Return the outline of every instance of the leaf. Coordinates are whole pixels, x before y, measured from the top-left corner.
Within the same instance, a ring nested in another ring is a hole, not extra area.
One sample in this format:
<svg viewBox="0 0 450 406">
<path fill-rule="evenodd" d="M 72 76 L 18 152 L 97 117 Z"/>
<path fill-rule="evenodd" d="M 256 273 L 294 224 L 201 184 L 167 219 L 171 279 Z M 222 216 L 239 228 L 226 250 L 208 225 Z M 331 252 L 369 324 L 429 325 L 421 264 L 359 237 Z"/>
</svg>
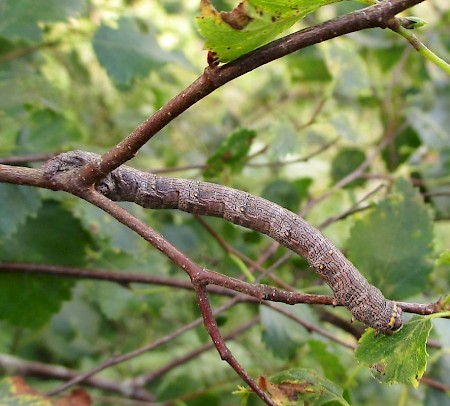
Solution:
<svg viewBox="0 0 450 406">
<path fill-rule="evenodd" d="M 212 179 L 218 177 L 222 171 L 228 168 L 232 174 L 240 171 L 244 165 L 253 140 L 256 135 L 256 131 L 245 129 L 240 129 L 233 132 L 228 138 L 223 141 L 207 161 L 207 168 L 204 173 L 205 179 Z"/>
<path fill-rule="evenodd" d="M 365 61 L 354 48 L 354 44 L 347 40 L 342 38 L 329 43 L 324 43 L 320 48 L 323 52 L 326 64 L 329 72 L 333 77 L 335 84 L 335 92 L 340 95 L 354 98 L 367 96 L 371 94 L 370 78 Z"/>
<path fill-rule="evenodd" d="M 29 118 L 28 124 L 27 128 L 22 131 L 22 135 L 20 139 L 21 149 L 28 153 L 36 151 L 47 152 L 52 152 L 56 150 L 69 150 L 74 148 L 82 139 L 82 134 L 75 124 L 59 113 L 49 108 L 43 108 L 43 109 L 33 112 Z"/>
<path fill-rule="evenodd" d="M 282 179 L 278 179 L 268 184 L 265 188 L 262 193 L 262 197 L 280 205 L 292 211 L 297 211 L 299 206 L 300 200 L 300 195 L 298 190 L 296 186 L 291 182 Z"/>
<path fill-rule="evenodd" d="M 265 44 L 273 39 L 279 34 L 286 30 L 303 17 L 325 5 L 341 1 L 339 0 L 280 0 L 276 1 L 258 0 L 244 0 L 230 12 L 219 12 L 215 9 L 210 0 L 201 0 L 200 8 L 201 16 L 197 18 L 197 23 L 200 33 L 205 39 L 205 48 L 215 53 L 221 62 L 227 62 L 235 59 Z"/>
<path fill-rule="evenodd" d="M 52 401 L 42 394 L 27 385 L 22 377 L 10 377 L 0 380 L 0 404 L 11 406 L 20 406 L 24 405 L 29 406 L 52 406 Z"/>
<path fill-rule="evenodd" d="M 99 283 L 98 285 L 97 294 L 95 298 L 98 303 L 100 308 L 106 317 L 111 320 L 119 320 L 126 315 L 129 303 L 134 297 L 132 292 L 124 287 L 114 283 Z"/>
<path fill-rule="evenodd" d="M 262 339 L 267 348 L 277 357 L 287 359 L 292 358 L 301 345 L 310 337 L 305 337 L 301 328 L 296 322 L 268 307 L 264 306 L 260 306 L 260 310 L 261 324 L 263 328 Z M 308 311 L 306 307 L 294 307 L 280 303 L 276 305 L 305 319 Z"/>
<path fill-rule="evenodd" d="M 340 384 L 344 384 L 347 376 L 346 370 L 341 363 L 338 357 L 334 354 L 327 350 L 327 346 L 324 342 L 316 340 L 310 340 L 308 344 L 310 348 L 311 353 L 315 359 L 319 362 L 322 368 L 324 375 L 333 382 L 339 382 Z"/>
<path fill-rule="evenodd" d="M 157 69 L 169 62 L 185 63 L 184 59 L 161 49 L 158 43 L 153 29 L 147 29 L 143 30 L 133 18 L 123 17 L 118 20 L 118 25 L 116 29 L 105 25 L 100 26 L 96 32 L 93 39 L 93 46 L 98 59 L 116 85 L 129 87 L 134 79 L 148 75 L 150 71 Z"/>
<path fill-rule="evenodd" d="M 332 184 L 336 183 L 359 167 L 365 160 L 366 156 L 364 152 L 357 148 L 341 148 L 338 153 L 333 159 L 331 165 L 331 180 Z M 365 183 L 364 179 L 356 179 L 344 187 L 349 188 L 360 186 Z"/>
<path fill-rule="evenodd" d="M 342 389 L 330 381 L 318 375 L 315 371 L 306 369 L 293 369 L 281 372 L 267 379 L 260 376 L 259 385 L 269 393 L 276 404 L 281 406 L 308 405 L 320 406 L 332 402 L 339 405 L 348 405 L 347 401 L 342 397 Z"/>
<path fill-rule="evenodd" d="M 88 235 L 82 228 L 79 222 L 67 211 L 54 201 L 45 201 L 37 214 L 36 218 L 30 218 L 18 228 L 17 232 L 13 234 L 0 245 L 0 258 L 5 261 L 74 266 L 80 266 L 84 264 L 85 249 L 91 241 Z M 14 274 L 0 273 L 0 319 L 4 319 L 15 325 L 26 326 L 32 328 L 36 328 L 44 324 L 54 313 L 58 311 L 63 301 L 69 300 L 74 280 L 40 275 L 24 274 Z"/>
<path fill-rule="evenodd" d="M 446 353 L 439 359 L 433 364 L 427 376 L 428 376 L 436 381 L 446 385 L 450 388 L 450 354 Z M 440 406 L 448 404 L 450 395 L 449 391 L 445 392 L 434 388 L 431 385 L 426 388 L 426 394 L 424 402 L 424 405 L 429 406 Z"/>
<path fill-rule="evenodd" d="M 426 345 L 432 325 L 430 316 L 418 316 L 416 315 L 397 332 L 391 335 L 380 335 L 376 336 L 375 330 L 368 328 L 359 341 L 359 345 L 356 350 L 355 354 L 358 361 L 371 368 L 372 375 L 383 383 L 391 384 L 400 383 L 407 383 L 417 388 L 426 368 L 427 360 L 428 355 L 426 351 Z"/>
<path fill-rule="evenodd" d="M 390 195 L 378 204 L 375 209 L 365 216 L 355 222 L 352 228 L 349 243 L 349 256 L 357 268 L 361 270 L 373 284 L 383 291 L 389 297 L 399 299 L 408 297 L 422 291 L 427 284 L 429 276 L 433 268 L 430 259 L 432 253 L 433 231 L 433 225 L 430 213 L 419 194 L 406 179 L 400 178 L 395 183 Z"/>
<path fill-rule="evenodd" d="M 417 132 L 423 143 L 429 147 L 437 150 L 450 147 L 450 138 L 448 133 L 448 129 L 450 125 L 450 119 L 448 113 L 450 109 L 450 100 L 449 96 L 450 88 L 447 84 L 447 86 L 437 87 L 435 93 L 431 94 L 426 97 L 423 95 L 417 95 L 407 111 L 407 116 L 408 120 Z"/>
<path fill-rule="evenodd" d="M 12 0 L 2 0 L 0 4 L 0 36 L 7 38 L 13 41 L 22 40 L 34 43 L 39 43 L 42 39 L 42 30 L 39 23 L 44 22 L 62 21 L 81 13 L 86 7 L 86 0 L 22 0 L 18 1 Z"/>
<path fill-rule="evenodd" d="M 0 184 L 0 212 L 4 214 L 0 218 L 0 241 L 7 239 L 12 234 L 17 231 L 17 228 L 26 221 L 27 217 L 35 216 L 41 205 L 41 201 L 36 189 L 28 187 L 9 184 Z"/>
</svg>

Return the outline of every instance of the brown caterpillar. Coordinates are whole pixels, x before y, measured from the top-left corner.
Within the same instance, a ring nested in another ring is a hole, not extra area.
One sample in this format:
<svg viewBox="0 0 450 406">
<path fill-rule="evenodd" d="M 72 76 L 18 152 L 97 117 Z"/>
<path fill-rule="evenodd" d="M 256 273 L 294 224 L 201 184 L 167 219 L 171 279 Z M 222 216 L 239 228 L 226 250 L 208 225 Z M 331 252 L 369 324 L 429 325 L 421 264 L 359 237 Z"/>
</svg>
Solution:
<svg viewBox="0 0 450 406">
<path fill-rule="evenodd" d="M 370 284 L 341 252 L 317 230 L 296 214 L 272 202 L 242 191 L 219 185 L 200 181 L 163 177 L 141 171 L 125 166 L 121 166 L 102 179 L 96 186 L 97 190 L 112 200 L 134 202 L 146 208 L 159 209 L 176 209 L 195 214 L 219 217 L 238 225 L 266 234 L 294 252 L 304 257 L 331 288 L 337 300 L 351 311 L 353 317 L 380 332 L 388 333 L 399 329 L 402 325 L 401 308 L 393 301 L 385 299 L 380 290 Z M 45 169 L 46 176 L 53 177 L 59 172 L 66 171 L 93 161 L 100 161 L 100 155 L 81 151 L 75 151 L 60 155 L 47 162 Z"/>
</svg>

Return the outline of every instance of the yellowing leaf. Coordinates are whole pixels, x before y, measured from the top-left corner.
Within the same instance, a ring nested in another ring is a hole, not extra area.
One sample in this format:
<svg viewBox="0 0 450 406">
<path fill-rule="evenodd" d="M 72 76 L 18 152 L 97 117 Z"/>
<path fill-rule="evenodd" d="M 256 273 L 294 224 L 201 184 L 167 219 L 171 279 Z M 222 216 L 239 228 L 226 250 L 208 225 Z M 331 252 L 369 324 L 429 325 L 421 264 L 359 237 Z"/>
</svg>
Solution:
<svg viewBox="0 0 450 406">
<path fill-rule="evenodd" d="M 358 361 L 368 366 L 372 369 L 372 375 L 382 382 L 390 384 L 401 383 L 408 383 L 415 387 L 417 387 L 426 367 L 428 355 L 426 351 L 426 343 L 432 326 L 431 320 L 435 315 L 429 316 L 414 316 L 409 322 L 405 324 L 401 330 L 391 336 L 385 335 L 376 335 L 373 329 L 368 329 L 359 341 L 359 345 L 355 354 Z"/>
<path fill-rule="evenodd" d="M 210 0 L 201 0 L 200 10 L 202 15 L 196 19 L 200 33 L 205 39 L 205 49 L 215 52 L 220 62 L 228 62 L 259 47 L 272 40 L 279 34 L 310 13 L 325 5 L 341 1 L 342 0 L 280 0 L 276 1 L 264 0 L 244 0 L 230 12 L 220 12 L 215 9 Z"/>
</svg>

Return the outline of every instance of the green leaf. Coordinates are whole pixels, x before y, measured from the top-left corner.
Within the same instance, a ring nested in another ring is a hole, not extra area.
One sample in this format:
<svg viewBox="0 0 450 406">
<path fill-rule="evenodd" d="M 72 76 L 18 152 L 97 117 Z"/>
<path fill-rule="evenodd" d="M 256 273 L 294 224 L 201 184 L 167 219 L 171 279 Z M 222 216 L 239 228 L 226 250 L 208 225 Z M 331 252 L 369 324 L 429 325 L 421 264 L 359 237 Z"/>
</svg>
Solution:
<svg viewBox="0 0 450 406">
<path fill-rule="evenodd" d="M 346 377 L 347 375 L 346 370 L 341 363 L 338 357 L 327 349 L 327 346 L 324 342 L 316 340 L 310 340 L 308 344 L 309 344 L 310 350 L 315 360 L 319 362 L 322 368 L 324 375 L 333 382 L 339 382 L 340 384 L 344 384 L 347 378 Z"/>
<path fill-rule="evenodd" d="M 9 184 L 0 184 L 0 212 L 4 214 L 0 218 L 0 241 L 8 238 L 12 233 L 16 232 L 18 227 L 25 222 L 26 218 L 31 216 L 35 216 L 41 204 L 40 198 L 36 189 L 28 187 Z"/>
<path fill-rule="evenodd" d="M 240 171 L 244 165 L 253 140 L 256 135 L 256 131 L 245 129 L 240 129 L 233 132 L 228 138 L 223 141 L 207 161 L 207 168 L 204 173 L 205 179 L 210 179 L 217 178 L 224 169 L 229 169 L 232 174 Z"/>
<path fill-rule="evenodd" d="M 260 306 L 261 325 L 263 326 L 262 339 L 268 349 L 277 357 L 287 359 L 292 358 L 301 345 L 306 339 L 302 333 L 301 327 L 296 322 L 266 306 Z M 299 310 L 291 306 L 280 303 L 276 305 L 296 314 Z M 300 315 L 304 317 L 304 312 Z"/>
<path fill-rule="evenodd" d="M 370 95 L 372 91 L 370 81 L 370 77 L 365 60 L 360 56 L 355 48 L 353 43 L 346 39 L 341 38 L 330 43 L 324 43 L 320 48 L 323 52 L 327 67 L 335 82 L 335 92 L 340 95 L 350 98 L 365 97 Z"/>
<path fill-rule="evenodd" d="M 0 36 L 7 38 L 14 41 L 21 40 L 25 40 L 29 42 L 36 43 L 42 41 L 42 30 L 39 24 L 41 22 L 49 22 L 66 20 L 68 17 L 72 17 L 78 14 L 84 10 L 86 5 L 86 0 L 3 0 L 0 3 Z"/>
<path fill-rule="evenodd" d="M 129 303 L 134 298 L 133 293 L 129 289 L 114 283 L 103 283 L 98 284 L 97 294 L 95 298 L 98 303 L 101 310 L 106 317 L 111 320 L 119 320 L 126 315 Z"/>
<path fill-rule="evenodd" d="M 53 201 L 45 201 L 37 214 L 36 218 L 30 218 L 13 234 L 0 245 L 0 258 L 5 261 L 74 266 L 80 266 L 84 264 L 85 249 L 91 242 L 89 236 L 82 228 L 79 222 L 67 211 Z M 74 280 L 40 275 L 0 273 L 0 319 L 5 319 L 15 325 L 37 328 L 45 323 L 60 307 L 62 302 L 69 299 Z"/>
<path fill-rule="evenodd" d="M 425 98 L 423 94 L 417 94 L 411 106 L 407 111 L 407 118 L 418 134 L 424 144 L 434 149 L 441 149 L 450 147 L 450 138 L 448 133 L 448 129 L 450 125 L 450 119 L 448 112 L 450 109 L 450 100 L 449 96 L 450 88 L 447 84 L 447 86 L 437 87 L 435 93 L 427 95 Z"/>
<path fill-rule="evenodd" d="M 300 200 L 300 195 L 298 190 L 296 186 L 291 182 L 282 179 L 278 179 L 268 184 L 265 188 L 262 193 L 262 197 L 280 205 L 292 211 L 297 211 L 299 206 Z"/>
<path fill-rule="evenodd" d="M 138 24 L 136 20 L 126 17 L 119 18 L 117 29 L 103 24 L 96 32 L 93 39 L 93 46 L 98 59 L 100 63 L 106 70 L 116 85 L 129 87 L 135 78 L 147 76 L 150 71 L 157 69 L 169 62 L 185 63 L 185 60 L 161 49 L 158 43 L 153 29 L 143 28 Z"/>
<path fill-rule="evenodd" d="M 419 316 L 415 315 L 409 322 L 405 324 L 401 330 L 391 335 L 380 335 L 376 336 L 375 330 L 368 328 L 359 341 L 359 345 L 355 353 L 357 360 L 365 365 L 370 367 L 373 376 L 382 382 L 387 384 L 404 383 L 410 384 L 417 388 L 426 368 L 427 360 L 426 344 L 432 325 L 430 316 Z"/>
<path fill-rule="evenodd" d="M 325 5 L 341 1 L 339 0 L 280 0 L 276 1 L 258 0 L 244 0 L 230 12 L 219 12 L 215 9 L 210 0 L 201 0 L 201 16 L 197 18 L 197 23 L 200 33 L 205 39 L 205 48 L 215 53 L 221 62 L 228 62 L 259 47 L 272 40 L 279 34 L 286 30 L 303 17 Z"/>
<path fill-rule="evenodd" d="M 23 130 L 20 140 L 21 148 L 24 152 L 28 153 L 36 151 L 45 152 L 51 152 L 57 150 L 66 150 L 73 149 L 82 139 L 82 135 L 75 123 L 69 120 L 61 114 L 49 108 L 45 108 L 34 112 L 30 115 L 27 128 Z"/>
<path fill-rule="evenodd" d="M 439 359 L 432 366 L 427 376 L 428 376 L 436 381 L 446 385 L 449 387 L 450 383 L 450 354 L 446 353 Z M 440 406 L 445 405 L 449 403 L 450 391 L 444 392 L 434 388 L 431 385 L 426 388 L 426 394 L 425 398 L 424 405 L 429 406 Z"/>
<path fill-rule="evenodd" d="M 378 204 L 375 209 L 357 221 L 352 228 L 349 243 L 349 257 L 353 262 L 368 278 L 373 284 L 379 288 L 389 297 L 402 299 L 423 291 L 428 282 L 428 278 L 433 268 L 430 259 L 432 253 L 433 231 L 433 225 L 430 213 L 419 194 L 406 179 L 400 178 L 395 183 L 390 195 Z"/>
<path fill-rule="evenodd" d="M 366 158 L 366 156 L 364 152 L 357 148 L 342 148 L 338 153 L 333 159 L 331 165 L 331 182 L 333 185 L 352 172 L 364 162 Z M 346 188 L 353 188 L 361 185 L 365 183 L 364 179 L 357 179 L 347 185 L 346 184 Z"/>
<path fill-rule="evenodd" d="M 343 390 L 332 382 L 322 377 L 312 370 L 298 368 L 281 372 L 273 376 L 268 380 L 263 379 L 263 386 L 269 393 L 276 404 L 290 406 L 299 405 L 311 405 L 318 406 L 328 404 L 332 402 L 336 405 L 348 405 L 348 402 L 342 397 Z"/>
<path fill-rule="evenodd" d="M 77 200 L 72 207 L 73 215 L 78 218 L 84 227 L 88 231 L 101 242 L 107 244 L 110 249 L 117 253 L 124 252 L 136 255 L 140 254 L 143 246 L 141 237 L 131 230 L 98 208 L 81 200 Z M 147 248 L 146 244 L 143 245 Z"/>
</svg>

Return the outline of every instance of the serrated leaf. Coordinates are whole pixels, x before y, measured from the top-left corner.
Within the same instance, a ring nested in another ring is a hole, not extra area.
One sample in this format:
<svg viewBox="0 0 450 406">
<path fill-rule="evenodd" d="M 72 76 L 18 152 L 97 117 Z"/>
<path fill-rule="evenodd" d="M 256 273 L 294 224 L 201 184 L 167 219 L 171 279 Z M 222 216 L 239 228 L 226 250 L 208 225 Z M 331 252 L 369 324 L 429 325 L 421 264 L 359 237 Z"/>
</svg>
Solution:
<svg viewBox="0 0 450 406">
<path fill-rule="evenodd" d="M 13 234 L 0 245 L 0 257 L 3 261 L 35 263 L 74 266 L 80 266 L 84 264 L 85 249 L 92 241 L 72 214 L 53 201 L 46 201 L 38 212 L 36 218 L 30 218 Z M 63 301 L 68 300 L 74 281 L 67 279 L 40 275 L 24 274 L 0 273 L 0 319 L 4 319 L 15 325 L 37 328 L 46 322 L 54 313 L 58 311 Z"/>
<path fill-rule="evenodd" d="M 42 30 L 39 25 L 40 22 L 62 21 L 81 12 L 85 9 L 86 1 L 84 0 L 2 0 L 0 7 L 0 35 L 13 41 L 24 40 L 35 43 L 40 42 L 42 38 Z"/>
<path fill-rule="evenodd" d="M 358 361 L 371 368 L 372 375 L 383 383 L 391 384 L 400 383 L 410 384 L 417 388 L 420 380 L 426 368 L 427 360 L 426 344 L 432 327 L 431 317 L 415 315 L 409 322 L 405 324 L 401 330 L 391 335 L 380 335 L 376 336 L 375 330 L 368 328 L 359 341 L 359 345 L 356 350 L 355 354 Z"/>
<path fill-rule="evenodd" d="M 200 33 L 205 39 L 205 49 L 215 52 L 220 62 L 228 62 L 261 46 L 270 41 L 308 14 L 325 5 L 337 2 L 342 0 L 280 0 L 276 1 L 258 0 L 244 0 L 230 12 L 219 12 L 215 9 L 210 0 L 201 0 L 201 16 L 197 18 L 197 23 Z"/>
<path fill-rule="evenodd" d="M 374 210 L 355 222 L 351 232 L 349 243 L 349 256 L 355 265 L 359 269 L 367 276 L 371 283 L 378 287 L 389 297 L 400 299 L 422 292 L 428 281 L 429 276 L 433 268 L 430 259 L 432 253 L 433 225 L 430 213 L 419 194 L 407 180 L 400 178 L 396 182 L 389 196 L 378 204 Z"/>
<path fill-rule="evenodd" d="M 10 377 L 0 380 L 0 405 L 17 406 L 53 406 L 53 401 L 42 394 L 39 393 L 24 382 L 23 378 L 19 377 Z"/>
<path fill-rule="evenodd" d="M 103 25 L 96 31 L 93 40 L 93 46 L 97 57 L 100 63 L 106 70 L 116 85 L 121 86 L 129 86 L 135 78 L 147 76 L 150 71 L 159 68 L 169 62 L 180 62 L 182 58 L 161 49 L 157 41 L 154 30 L 150 29 L 143 30 L 135 20 L 127 17 L 123 17 L 118 20 L 118 25 L 116 29 L 109 26 Z"/>
<path fill-rule="evenodd" d="M 205 179 L 210 179 L 218 177 L 225 168 L 229 169 L 232 174 L 240 171 L 244 165 L 253 140 L 256 135 L 256 131 L 245 129 L 240 129 L 235 131 L 227 138 L 223 141 L 207 161 L 207 168 L 204 173 Z"/>
<path fill-rule="evenodd" d="M 269 393 L 276 404 L 284 406 L 309 405 L 318 406 L 331 403 L 338 405 L 348 405 L 347 401 L 342 397 L 343 390 L 332 382 L 322 377 L 312 370 L 298 368 L 284 371 L 269 378 L 271 379 L 260 378 L 260 385 Z"/>
<path fill-rule="evenodd" d="M 19 226 L 25 222 L 26 218 L 35 215 L 41 205 L 41 201 L 38 193 L 36 189 L 24 186 L 8 184 L 0 184 L 0 211 L 3 215 L 0 218 L 0 241 L 7 239 L 10 235 L 16 231 Z"/>
</svg>

